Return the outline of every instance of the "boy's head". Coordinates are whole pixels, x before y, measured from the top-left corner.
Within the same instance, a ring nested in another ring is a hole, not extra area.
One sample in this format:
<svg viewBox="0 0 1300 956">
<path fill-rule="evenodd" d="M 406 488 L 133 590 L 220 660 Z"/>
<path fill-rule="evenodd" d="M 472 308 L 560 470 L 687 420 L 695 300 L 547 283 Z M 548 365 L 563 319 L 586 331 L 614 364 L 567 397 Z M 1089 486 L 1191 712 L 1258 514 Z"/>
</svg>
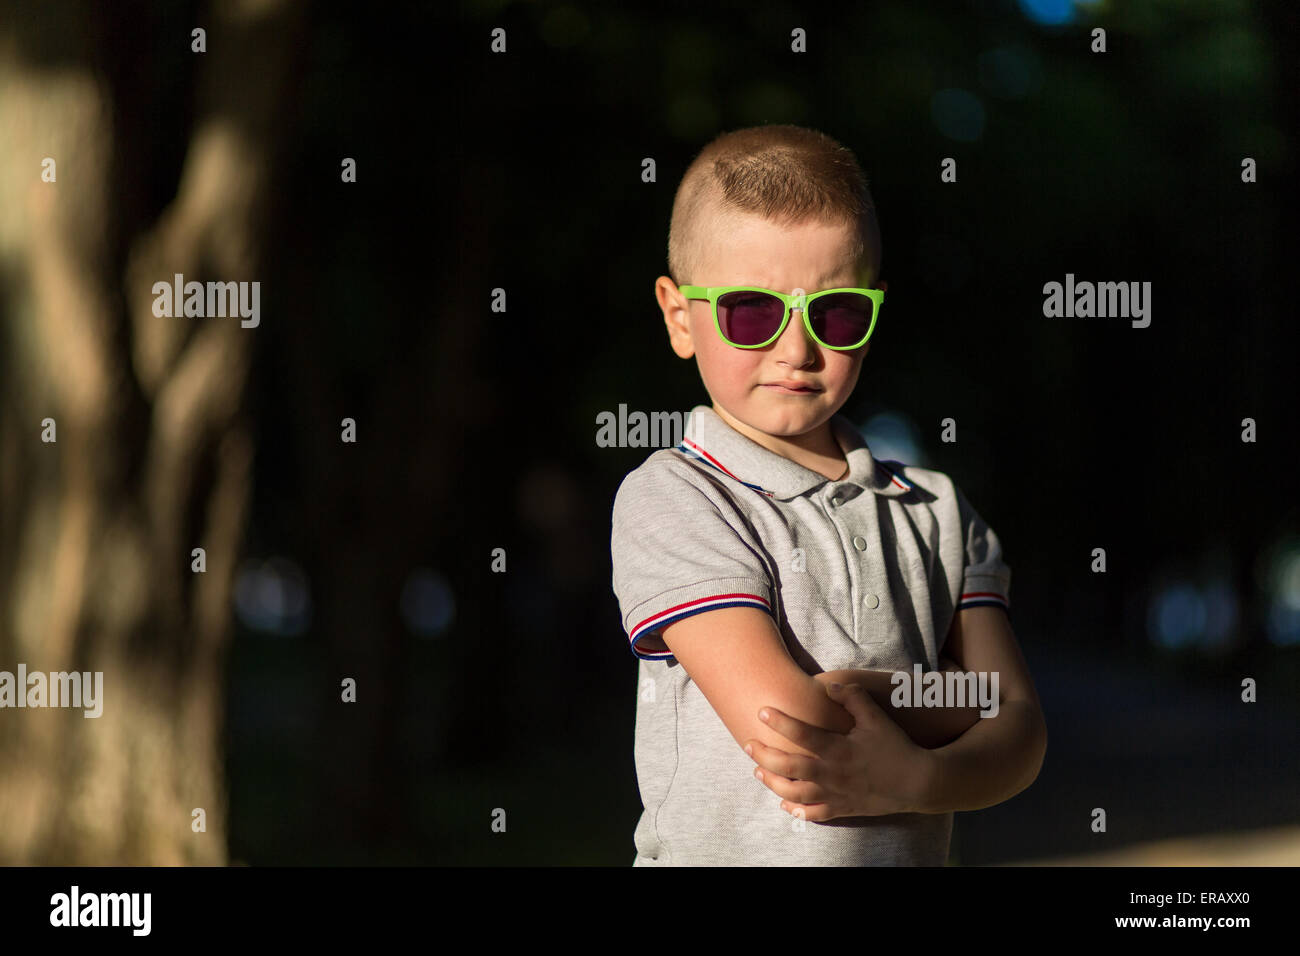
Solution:
<svg viewBox="0 0 1300 956">
<path fill-rule="evenodd" d="M 674 351 L 684 359 L 696 355 L 702 379 L 720 417 L 761 444 L 763 436 L 776 436 L 800 445 L 799 436 L 830 436 L 825 424 L 850 396 L 869 344 L 845 352 L 825 347 L 807 334 L 802 311 L 794 310 L 776 340 L 760 348 L 737 348 L 721 340 L 709 302 L 683 295 L 679 287 L 754 286 L 794 295 L 838 288 L 886 288 L 878 281 L 881 247 L 873 203 L 863 174 L 851 152 L 822 133 L 793 126 L 777 125 L 738 130 L 720 136 L 702 150 L 685 172 L 673 205 L 668 248 L 669 275 L 659 277 L 655 287 Z M 777 382 L 806 384 L 810 391 L 796 392 L 778 387 Z"/>
</svg>

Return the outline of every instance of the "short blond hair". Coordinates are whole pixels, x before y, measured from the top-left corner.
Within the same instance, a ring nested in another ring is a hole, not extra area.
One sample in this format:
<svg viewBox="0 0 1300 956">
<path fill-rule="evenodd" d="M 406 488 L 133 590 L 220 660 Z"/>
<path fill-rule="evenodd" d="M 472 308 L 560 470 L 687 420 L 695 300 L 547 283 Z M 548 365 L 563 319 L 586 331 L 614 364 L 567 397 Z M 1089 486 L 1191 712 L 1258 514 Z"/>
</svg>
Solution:
<svg viewBox="0 0 1300 956">
<path fill-rule="evenodd" d="M 881 244 L 875 209 L 865 175 L 852 152 L 820 131 L 789 125 L 763 125 L 720 134 L 700 151 L 683 175 L 674 200 L 668 239 L 669 275 L 677 285 L 701 282 L 696 273 L 707 239 L 735 212 L 755 214 L 787 227 L 813 220 L 853 225 L 853 262 L 874 278 L 880 268 Z"/>
</svg>

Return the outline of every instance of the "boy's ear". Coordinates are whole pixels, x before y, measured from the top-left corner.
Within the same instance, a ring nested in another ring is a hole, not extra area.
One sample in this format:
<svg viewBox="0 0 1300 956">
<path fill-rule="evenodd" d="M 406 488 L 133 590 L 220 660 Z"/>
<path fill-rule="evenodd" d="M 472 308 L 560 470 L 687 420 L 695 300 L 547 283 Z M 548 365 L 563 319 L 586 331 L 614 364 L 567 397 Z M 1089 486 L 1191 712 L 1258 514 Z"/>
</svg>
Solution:
<svg viewBox="0 0 1300 956">
<path fill-rule="evenodd" d="M 683 359 L 692 357 L 695 351 L 691 331 L 689 312 L 689 301 L 682 296 L 675 282 L 669 276 L 661 276 L 656 280 L 655 289 L 656 299 L 662 311 L 671 346 L 676 354 Z"/>
</svg>

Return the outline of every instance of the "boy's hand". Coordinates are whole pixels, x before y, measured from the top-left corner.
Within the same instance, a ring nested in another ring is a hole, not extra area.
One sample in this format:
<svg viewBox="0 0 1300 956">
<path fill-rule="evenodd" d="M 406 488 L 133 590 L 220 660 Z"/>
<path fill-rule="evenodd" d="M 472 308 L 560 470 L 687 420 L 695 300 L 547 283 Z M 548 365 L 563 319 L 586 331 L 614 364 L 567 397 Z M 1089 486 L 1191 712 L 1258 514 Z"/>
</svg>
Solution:
<svg viewBox="0 0 1300 956">
<path fill-rule="evenodd" d="M 915 744 L 864 690 L 856 684 L 844 684 L 837 690 L 827 682 L 827 694 L 851 714 L 857 725 L 846 735 L 812 726 L 771 707 L 765 707 L 767 722 L 776 732 L 817 756 L 808 757 L 768 747 L 758 740 L 748 741 L 745 750 L 757 764 L 762 783 L 783 798 L 781 809 L 815 823 L 842 817 L 869 816 L 925 811 L 923 802 L 934 766 L 930 751 Z"/>
</svg>

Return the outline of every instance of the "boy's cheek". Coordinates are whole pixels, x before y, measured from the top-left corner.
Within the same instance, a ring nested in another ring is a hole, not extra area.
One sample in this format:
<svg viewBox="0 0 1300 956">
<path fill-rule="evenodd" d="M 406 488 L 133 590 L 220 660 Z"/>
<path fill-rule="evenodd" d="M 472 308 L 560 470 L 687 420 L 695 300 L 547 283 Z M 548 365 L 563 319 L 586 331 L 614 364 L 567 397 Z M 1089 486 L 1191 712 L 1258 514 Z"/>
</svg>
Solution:
<svg viewBox="0 0 1300 956">
<path fill-rule="evenodd" d="M 844 394 L 851 392 L 856 385 L 862 366 L 862 356 L 860 355 L 832 369 L 828 368 L 828 389 Z"/>
<path fill-rule="evenodd" d="M 711 343 L 708 345 L 698 344 L 697 349 L 702 374 L 711 392 L 715 390 L 734 394 L 748 387 L 755 377 L 755 364 L 752 357 L 744 355 L 730 355 L 719 351 L 715 345 Z M 742 352 L 731 348 L 722 343 L 717 343 L 733 352 Z"/>
</svg>

